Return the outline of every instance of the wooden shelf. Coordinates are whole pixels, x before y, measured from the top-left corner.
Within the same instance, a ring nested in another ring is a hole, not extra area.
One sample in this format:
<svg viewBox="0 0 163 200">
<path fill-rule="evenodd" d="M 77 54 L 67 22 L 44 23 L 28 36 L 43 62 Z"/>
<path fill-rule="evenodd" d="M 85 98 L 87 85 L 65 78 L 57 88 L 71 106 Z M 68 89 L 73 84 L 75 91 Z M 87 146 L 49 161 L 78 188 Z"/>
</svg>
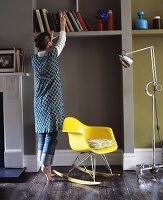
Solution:
<svg viewBox="0 0 163 200">
<path fill-rule="evenodd" d="M 146 36 L 153 36 L 151 37 L 156 36 L 163 36 L 163 29 L 150 29 L 146 30 L 132 30 L 132 33 L 133 37 Z"/>
<path fill-rule="evenodd" d="M 116 30 L 112 31 L 91 31 L 75 32 L 70 32 L 66 33 L 67 37 L 98 37 L 107 36 L 111 36 L 122 35 L 122 31 L 120 30 Z"/>
<path fill-rule="evenodd" d="M 66 32 L 66 36 L 69 37 L 98 37 L 107 36 L 111 36 L 122 35 L 122 31 L 120 30 L 115 30 L 111 31 L 90 31 L 74 32 Z M 36 36 L 40 33 L 34 33 L 34 36 Z M 56 35 L 58 36 L 59 34 L 57 31 Z"/>
</svg>

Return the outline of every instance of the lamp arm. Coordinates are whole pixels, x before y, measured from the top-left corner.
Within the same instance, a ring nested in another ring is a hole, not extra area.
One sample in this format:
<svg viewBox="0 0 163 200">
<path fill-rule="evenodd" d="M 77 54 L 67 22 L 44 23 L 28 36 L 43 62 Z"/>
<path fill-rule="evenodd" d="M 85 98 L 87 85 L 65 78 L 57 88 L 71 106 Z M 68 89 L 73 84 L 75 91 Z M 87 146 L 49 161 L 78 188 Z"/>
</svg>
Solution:
<svg viewBox="0 0 163 200">
<path fill-rule="evenodd" d="M 154 47 L 152 46 L 150 50 L 151 54 L 151 58 L 152 68 L 152 72 L 153 82 L 154 86 L 157 86 L 157 76 L 156 69 L 155 56 Z"/>
<path fill-rule="evenodd" d="M 155 57 L 154 46 L 149 46 L 151 47 L 148 47 L 137 50 L 127 53 L 124 55 L 129 55 L 135 53 L 149 49 L 150 49 L 150 54 L 152 66 L 152 74 L 153 82 L 154 86 L 157 86 L 157 77 L 156 68 Z"/>
<path fill-rule="evenodd" d="M 151 46 L 149 47 L 148 47 L 137 50 L 127 53 L 124 55 L 129 55 L 135 53 L 149 49 L 151 49 L 153 47 L 153 48 L 155 47 Z"/>
</svg>

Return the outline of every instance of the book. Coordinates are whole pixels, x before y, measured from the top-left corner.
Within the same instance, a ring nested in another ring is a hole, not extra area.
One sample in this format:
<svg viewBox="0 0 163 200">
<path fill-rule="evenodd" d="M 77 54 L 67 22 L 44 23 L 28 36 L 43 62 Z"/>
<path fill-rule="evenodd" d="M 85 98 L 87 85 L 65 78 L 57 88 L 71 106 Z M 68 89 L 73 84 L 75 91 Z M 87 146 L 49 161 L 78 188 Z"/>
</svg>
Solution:
<svg viewBox="0 0 163 200">
<path fill-rule="evenodd" d="M 71 11 L 79 27 L 82 32 L 83 30 L 83 29 L 76 15 L 75 11 Z"/>
<path fill-rule="evenodd" d="M 16 51 L 16 67 L 15 71 L 20 72 L 20 65 L 21 67 L 20 58 L 20 53 L 21 49 L 19 48 L 17 48 Z"/>
<path fill-rule="evenodd" d="M 48 20 L 50 29 L 50 31 L 55 31 L 56 32 L 57 31 L 56 28 L 52 14 L 53 13 L 48 12 L 47 15 Z"/>
<path fill-rule="evenodd" d="M 44 18 L 43 9 L 39 9 L 40 14 L 43 26 L 44 27 L 44 31 L 48 31 L 46 25 L 45 19 Z"/>
<path fill-rule="evenodd" d="M 88 30 L 89 31 L 93 31 L 93 28 L 85 17 L 82 17 L 85 24 Z"/>
<path fill-rule="evenodd" d="M 73 26 L 72 26 L 70 21 L 66 13 L 66 11 L 62 11 L 65 17 L 69 28 L 71 32 L 74 32 Z"/>
<path fill-rule="evenodd" d="M 45 23 L 46 29 L 49 33 L 50 31 L 49 21 L 47 16 L 48 15 L 48 11 L 46 9 L 42 9 L 42 11 Z"/>
<path fill-rule="evenodd" d="M 36 13 L 37 17 L 40 29 L 40 32 L 44 32 L 45 31 L 44 28 L 43 23 L 41 17 L 40 12 L 37 8 Z"/>
<path fill-rule="evenodd" d="M 76 12 L 76 15 L 84 31 L 88 31 L 87 27 L 86 26 L 80 13 L 81 12 Z"/>
<path fill-rule="evenodd" d="M 56 27 L 56 32 L 59 32 L 60 30 L 60 26 L 59 13 L 52 13 L 52 15 L 55 27 Z"/>
<path fill-rule="evenodd" d="M 68 26 L 67 21 L 66 22 L 65 26 L 66 32 L 70 32 L 70 30 Z M 62 12 L 62 14 L 64 13 L 60 10 L 58 11 L 59 17 Z M 59 18 L 59 22 L 60 24 L 60 20 Z"/>
<path fill-rule="evenodd" d="M 67 11 L 67 14 L 68 12 L 70 19 L 71 17 L 71 21 L 75 28 L 75 31 L 81 31 L 81 30 L 78 25 L 71 11 Z"/>
<path fill-rule="evenodd" d="M 33 31 L 36 33 L 41 31 L 40 28 L 37 16 L 36 11 L 37 10 L 33 10 Z"/>
<path fill-rule="evenodd" d="M 24 72 L 25 71 L 24 66 L 24 59 L 25 51 L 23 49 L 19 48 L 15 48 L 15 72 Z"/>
</svg>

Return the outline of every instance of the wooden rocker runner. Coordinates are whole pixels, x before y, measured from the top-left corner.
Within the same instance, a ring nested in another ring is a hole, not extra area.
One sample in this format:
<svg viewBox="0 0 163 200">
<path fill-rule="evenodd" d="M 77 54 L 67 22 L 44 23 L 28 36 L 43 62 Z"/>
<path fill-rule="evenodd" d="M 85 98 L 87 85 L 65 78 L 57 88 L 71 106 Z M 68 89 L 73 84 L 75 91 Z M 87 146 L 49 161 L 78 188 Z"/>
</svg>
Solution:
<svg viewBox="0 0 163 200">
<path fill-rule="evenodd" d="M 71 182 L 84 185 L 96 185 L 101 184 L 101 182 L 93 181 L 87 181 L 79 179 L 74 178 L 64 174 L 56 170 L 53 170 L 54 173 L 59 176 L 62 177 Z M 96 177 L 97 176 L 104 177 L 108 178 L 106 177 L 120 176 L 120 174 L 111 174 L 107 173 L 95 172 Z M 89 174 L 93 175 L 93 171 L 86 169 L 82 167 L 75 167 L 81 171 L 86 173 Z"/>
<path fill-rule="evenodd" d="M 118 147 L 113 133 L 112 129 L 108 127 L 93 126 L 89 126 L 85 125 L 78 120 L 72 117 L 66 117 L 63 124 L 63 128 L 62 132 L 67 132 L 69 137 L 69 143 L 72 150 L 79 152 L 79 154 L 75 160 L 72 166 L 73 166 L 69 171 L 69 173 L 75 169 L 76 168 L 81 171 L 87 174 L 89 174 L 92 179 L 92 181 L 83 180 L 74 178 L 64 174 L 55 170 L 53 170 L 54 173 L 61 177 L 62 177 L 71 182 L 86 185 L 97 185 L 101 183 L 102 182 L 96 182 L 96 176 L 108 177 L 119 176 L 121 175 L 119 174 L 113 174 L 109 164 L 105 155 L 106 154 L 116 151 Z M 109 173 L 106 173 L 96 172 L 96 155 L 100 155 L 105 164 L 105 166 L 109 171 Z M 90 159 L 91 163 L 92 170 L 88 170 L 87 167 L 88 165 L 84 164 Z"/>
</svg>

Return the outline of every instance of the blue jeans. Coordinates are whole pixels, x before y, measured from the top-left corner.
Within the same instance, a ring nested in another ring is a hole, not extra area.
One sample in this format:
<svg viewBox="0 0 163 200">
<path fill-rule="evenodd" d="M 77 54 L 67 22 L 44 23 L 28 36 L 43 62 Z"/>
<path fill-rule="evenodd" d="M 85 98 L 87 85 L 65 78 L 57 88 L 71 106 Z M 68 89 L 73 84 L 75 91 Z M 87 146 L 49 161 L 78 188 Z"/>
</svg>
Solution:
<svg viewBox="0 0 163 200">
<path fill-rule="evenodd" d="M 52 165 L 54 156 L 55 150 L 57 143 L 58 143 L 57 138 L 58 133 L 54 132 L 50 133 L 39 133 L 38 142 L 38 158 L 40 162 L 41 166 L 42 164 L 45 165 Z"/>
</svg>

